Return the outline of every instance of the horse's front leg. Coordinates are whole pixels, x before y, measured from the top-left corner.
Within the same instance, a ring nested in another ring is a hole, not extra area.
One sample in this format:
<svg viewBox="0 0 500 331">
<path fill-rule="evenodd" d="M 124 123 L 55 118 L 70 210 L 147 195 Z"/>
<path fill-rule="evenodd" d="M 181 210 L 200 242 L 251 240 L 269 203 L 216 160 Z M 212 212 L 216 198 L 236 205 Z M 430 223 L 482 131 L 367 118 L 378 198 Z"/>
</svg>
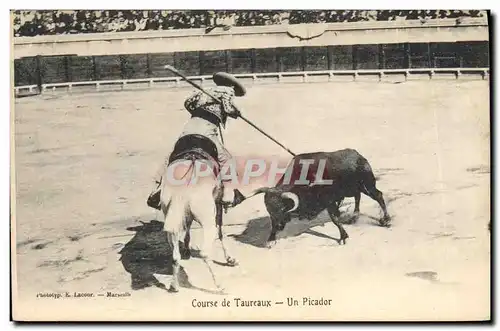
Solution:
<svg viewBox="0 0 500 331">
<path fill-rule="evenodd" d="M 228 266 L 235 266 L 238 264 L 237 260 L 230 255 L 224 241 L 223 228 L 222 230 L 223 220 L 223 206 L 222 201 L 218 201 L 217 203 L 216 201 L 216 221 L 218 233 L 218 239 L 220 240 L 226 262 Z"/>
</svg>

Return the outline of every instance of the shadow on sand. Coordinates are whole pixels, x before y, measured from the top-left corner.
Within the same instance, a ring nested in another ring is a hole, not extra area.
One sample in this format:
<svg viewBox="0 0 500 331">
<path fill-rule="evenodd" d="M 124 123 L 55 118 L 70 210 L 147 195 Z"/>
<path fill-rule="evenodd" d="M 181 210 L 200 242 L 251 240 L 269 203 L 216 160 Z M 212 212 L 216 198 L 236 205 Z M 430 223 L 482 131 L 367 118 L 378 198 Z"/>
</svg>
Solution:
<svg viewBox="0 0 500 331">
<path fill-rule="evenodd" d="M 135 235 L 123 248 L 119 253 L 121 255 L 120 260 L 124 268 L 131 276 L 131 289 L 138 290 L 153 286 L 167 290 L 167 287 L 156 278 L 154 274 L 173 275 L 172 258 L 172 252 L 167 242 L 166 234 L 163 230 L 164 223 L 154 220 L 147 222 L 141 222 L 142 225 L 127 228 L 128 231 L 134 231 Z M 181 287 L 194 289 L 209 293 L 215 293 L 214 291 L 203 289 L 192 285 L 184 268 L 180 265 L 179 278 L 179 283 Z M 200 258 L 199 250 L 191 250 L 191 257 Z M 180 241 L 180 248 L 182 249 L 184 245 Z"/>
<path fill-rule="evenodd" d="M 149 223 L 141 222 L 143 225 L 127 228 L 127 230 L 136 232 L 134 236 L 123 248 L 119 253 L 121 255 L 120 260 L 124 268 L 131 276 L 131 286 L 133 290 L 137 290 L 152 286 L 166 289 L 165 285 L 157 280 L 154 274 L 172 275 L 173 271 L 172 264 L 172 253 L 167 241 L 166 235 L 163 229 L 163 223 L 152 219 Z M 191 288 L 192 286 L 189 282 L 188 277 L 181 265 L 179 277 L 180 286 Z"/>
<path fill-rule="evenodd" d="M 278 232 L 278 239 L 284 239 L 298 236 L 304 233 L 318 237 L 333 240 L 339 243 L 339 238 L 335 238 L 323 233 L 310 229 L 317 226 L 331 226 L 333 231 L 339 232 L 337 228 L 326 213 L 327 212 L 323 212 L 312 220 L 298 220 L 297 218 L 293 218 L 285 227 L 283 231 Z M 261 248 L 265 248 L 271 231 L 271 221 L 269 216 L 265 216 L 250 220 L 247 225 L 246 229 L 240 234 L 229 235 L 229 237 L 233 237 L 236 241 L 246 244 Z M 350 224 L 350 213 L 341 214 L 339 221 L 344 224 Z"/>
<path fill-rule="evenodd" d="M 283 231 L 278 232 L 277 236 L 278 240 L 288 238 L 299 236 L 304 233 L 321 238 L 333 240 L 340 244 L 340 239 L 311 229 L 317 226 L 328 227 L 332 228 L 325 230 L 331 233 L 338 233 L 338 228 L 331 220 L 326 211 L 322 211 L 318 216 L 310 220 L 304 219 L 300 220 L 296 217 L 292 217 L 291 221 L 287 223 Z M 246 244 L 261 248 L 267 247 L 267 240 L 271 232 L 271 220 L 269 216 L 265 216 L 250 220 L 245 229 L 241 234 L 236 234 L 228 235 L 237 241 Z M 354 201 L 344 201 L 341 208 L 341 214 L 339 218 L 339 222 L 344 225 L 353 225 L 353 215 L 352 210 L 354 206 Z M 379 222 L 381 216 L 374 216 L 360 212 L 359 219 L 354 223 L 359 224 L 363 223 L 379 227 L 381 226 Z M 385 201 L 387 206 L 392 202 L 400 197 L 393 198 L 391 197 Z"/>
</svg>

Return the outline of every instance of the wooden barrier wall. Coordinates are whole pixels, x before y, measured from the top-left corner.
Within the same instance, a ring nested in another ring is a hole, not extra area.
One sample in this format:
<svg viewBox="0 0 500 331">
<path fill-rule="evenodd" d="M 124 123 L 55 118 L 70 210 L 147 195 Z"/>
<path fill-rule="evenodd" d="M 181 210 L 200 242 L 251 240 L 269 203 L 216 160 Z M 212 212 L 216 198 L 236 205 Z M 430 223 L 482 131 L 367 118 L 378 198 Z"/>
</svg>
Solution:
<svg viewBox="0 0 500 331">
<path fill-rule="evenodd" d="M 15 60 L 15 86 L 69 82 L 171 77 L 171 73 L 163 69 L 164 64 L 172 64 L 181 71 L 192 76 L 209 75 L 217 71 L 224 71 L 236 74 L 328 70 L 398 69 L 425 68 L 489 68 L 489 44 L 485 42 L 463 42 L 461 43 L 450 43 L 358 45 L 287 48 L 272 48 L 262 49 L 186 52 L 147 54 L 94 56 L 83 57 L 75 56 L 33 57 Z"/>
<path fill-rule="evenodd" d="M 216 31 L 207 35 L 199 29 L 86 35 L 71 35 L 15 38 L 14 43 L 15 86 L 41 85 L 68 82 L 139 79 L 172 76 L 162 68 L 166 64 L 172 64 L 188 75 L 195 76 L 209 75 L 216 71 L 227 71 L 235 74 L 335 70 L 396 69 L 429 68 L 489 68 L 488 24 L 484 19 L 470 19 L 458 25 L 456 21 L 443 19 L 423 24 L 419 21 L 336 23 L 321 25 L 324 30 L 322 36 L 302 41 L 289 35 L 290 26 L 237 27 L 227 31 Z M 127 44 L 148 42 L 149 47 L 131 49 Z M 308 26 L 318 29 L 318 25 L 304 25 L 305 34 L 311 33 Z M 340 33 L 350 33 L 351 38 L 339 38 Z M 199 38 L 205 41 L 197 43 L 197 50 L 190 50 Z M 164 45 L 168 40 L 169 46 L 161 49 L 152 45 Z M 276 40 L 266 44 L 262 41 L 272 37 Z M 249 41 L 242 49 L 241 38 Z M 389 39 L 394 32 L 399 38 Z M 206 40 L 211 40 L 214 44 L 207 45 Z M 24 54 L 37 56 L 19 57 Z M 328 40 L 332 44 L 323 44 Z"/>
</svg>

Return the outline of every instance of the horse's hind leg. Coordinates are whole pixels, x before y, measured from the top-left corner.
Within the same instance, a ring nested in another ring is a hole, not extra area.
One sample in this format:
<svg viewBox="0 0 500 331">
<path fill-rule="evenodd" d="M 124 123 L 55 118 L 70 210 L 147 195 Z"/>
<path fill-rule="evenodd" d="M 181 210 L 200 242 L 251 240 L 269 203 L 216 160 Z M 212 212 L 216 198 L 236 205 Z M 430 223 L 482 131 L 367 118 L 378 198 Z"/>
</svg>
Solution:
<svg viewBox="0 0 500 331">
<path fill-rule="evenodd" d="M 169 290 L 171 292 L 179 292 L 179 278 L 180 262 L 181 258 L 179 246 L 179 232 L 175 231 L 167 231 L 167 239 L 170 246 L 172 250 L 172 260 L 173 270 L 172 281 Z"/>
<path fill-rule="evenodd" d="M 167 235 L 167 240 L 172 252 L 172 260 L 173 272 L 171 285 L 169 289 L 170 292 L 179 292 L 179 275 L 181 256 L 180 252 L 179 241 L 186 229 L 185 226 L 185 202 L 183 198 L 179 196 L 174 196 L 170 195 L 166 197 L 165 193 L 162 198 L 162 203 L 161 207 L 165 218 L 164 225 L 164 230 Z M 188 227 L 186 231 L 190 231 Z"/>
<path fill-rule="evenodd" d="M 192 201 L 191 206 L 191 210 L 195 218 L 201 225 L 203 232 L 203 243 L 200 250 L 200 255 L 207 267 L 212 277 L 214 283 L 218 290 L 222 291 L 222 287 L 220 285 L 214 272 L 213 253 L 214 242 L 217 238 L 217 227 L 214 221 L 216 218 L 216 208 L 213 200 L 205 198 L 204 200 Z"/>
</svg>

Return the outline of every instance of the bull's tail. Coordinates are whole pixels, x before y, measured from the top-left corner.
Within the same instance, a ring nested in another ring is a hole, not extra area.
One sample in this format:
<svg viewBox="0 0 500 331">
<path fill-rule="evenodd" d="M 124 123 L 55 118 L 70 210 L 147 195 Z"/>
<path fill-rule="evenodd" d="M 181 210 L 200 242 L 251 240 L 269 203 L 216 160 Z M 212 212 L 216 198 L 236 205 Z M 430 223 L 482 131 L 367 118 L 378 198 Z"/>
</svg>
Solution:
<svg viewBox="0 0 500 331">
<path fill-rule="evenodd" d="M 245 197 L 239 190 L 235 189 L 234 192 L 235 200 L 233 206 L 237 205 L 245 200 L 257 195 L 264 193 L 280 195 L 281 197 L 289 199 L 293 201 L 294 205 L 291 209 L 285 212 L 293 212 L 298 208 L 299 204 L 299 199 L 297 194 L 290 192 L 286 192 L 279 188 L 275 187 L 262 187 L 257 189 L 251 194 Z"/>
<path fill-rule="evenodd" d="M 241 202 L 254 196 L 264 193 L 274 193 L 278 194 L 282 192 L 278 189 L 273 187 L 274 188 L 268 187 L 262 187 L 255 190 L 250 194 L 246 196 L 243 195 L 239 190 L 235 189 L 234 192 L 235 199 L 239 200 Z"/>
</svg>

